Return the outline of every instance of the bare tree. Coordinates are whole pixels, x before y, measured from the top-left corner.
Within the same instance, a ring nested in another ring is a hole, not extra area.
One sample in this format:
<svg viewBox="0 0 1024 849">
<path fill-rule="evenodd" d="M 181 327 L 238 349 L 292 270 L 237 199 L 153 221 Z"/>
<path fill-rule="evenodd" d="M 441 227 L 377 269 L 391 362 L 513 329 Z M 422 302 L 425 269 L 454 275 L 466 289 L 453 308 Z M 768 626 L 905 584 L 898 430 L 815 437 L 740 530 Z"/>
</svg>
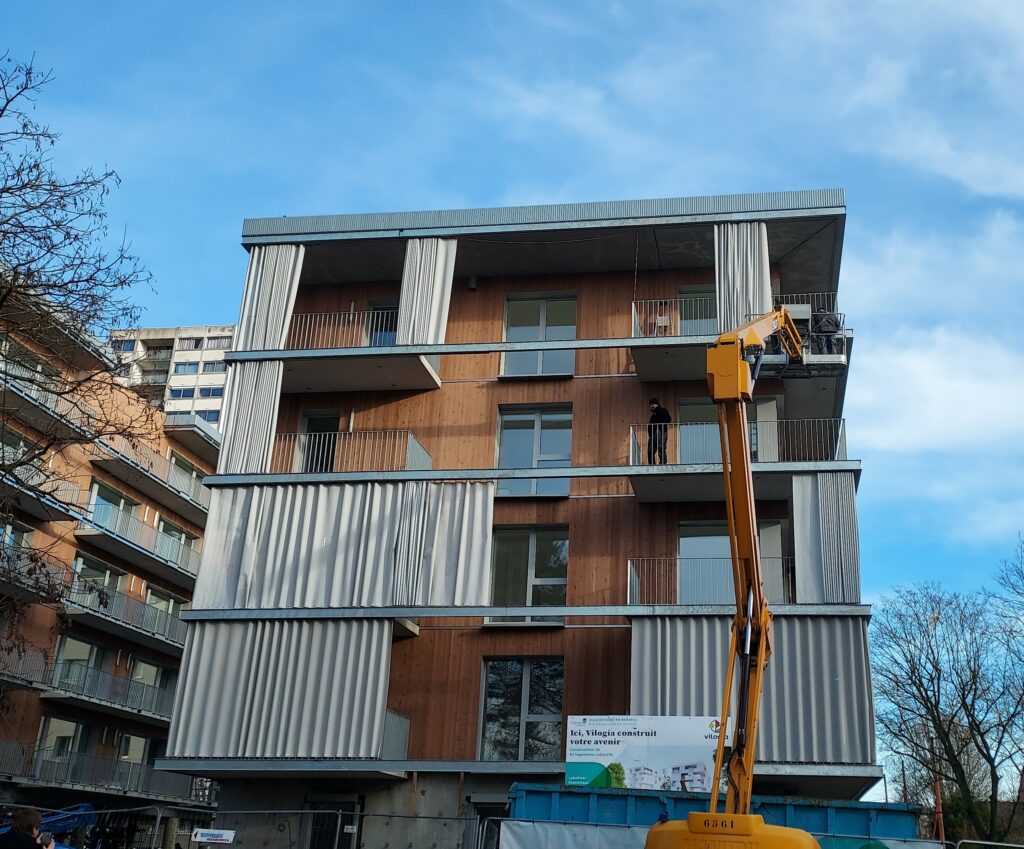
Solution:
<svg viewBox="0 0 1024 849">
<path fill-rule="evenodd" d="M 22 545 L 11 529 L 16 525 L 18 505 L 27 497 L 49 499 L 79 511 L 86 509 L 82 485 L 73 485 L 86 453 L 110 437 L 135 440 L 153 429 L 155 420 L 145 404 L 126 405 L 113 379 L 118 363 L 98 338 L 107 338 L 111 330 L 134 326 L 139 314 L 129 299 L 129 288 L 149 278 L 124 241 L 109 238 L 104 201 L 119 179 L 110 169 L 61 175 L 51 157 L 59 135 L 33 117 L 37 97 L 51 80 L 50 72 L 37 72 L 30 63 L 20 63 L 0 53 L 0 382 L 0 482 L 0 521 L 4 526 L 0 558 L 0 615 L 4 622 L 0 653 L 22 653 L 26 645 L 23 624 L 31 604 L 46 604 L 61 612 L 66 588 L 66 570 L 37 539 L 31 546 Z"/>
<path fill-rule="evenodd" d="M 963 806 L 963 815 L 977 839 L 999 841 L 1012 829 L 1019 807 L 1019 778 L 1024 759 L 1024 670 L 1015 649 L 1018 634 L 983 593 L 962 594 L 947 591 L 936 585 L 927 583 L 899 589 L 875 608 L 871 629 L 877 715 L 883 746 L 930 775 L 938 775 Z"/>
</svg>

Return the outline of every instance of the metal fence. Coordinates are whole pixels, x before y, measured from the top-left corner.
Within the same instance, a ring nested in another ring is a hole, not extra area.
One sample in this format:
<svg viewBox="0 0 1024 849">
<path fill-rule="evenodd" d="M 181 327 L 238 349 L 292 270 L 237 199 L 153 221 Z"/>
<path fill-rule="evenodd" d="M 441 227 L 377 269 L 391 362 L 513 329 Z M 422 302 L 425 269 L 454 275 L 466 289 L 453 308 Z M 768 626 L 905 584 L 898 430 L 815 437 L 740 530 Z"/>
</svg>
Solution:
<svg viewBox="0 0 1024 849">
<path fill-rule="evenodd" d="M 42 551 L 25 544 L 7 543 L 0 545 L 0 581 L 37 593 L 48 593 L 54 590 L 63 588 L 67 583 L 67 566 L 62 562 Z"/>
<path fill-rule="evenodd" d="M 161 811 L 155 806 L 96 810 L 91 804 L 80 804 L 62 810 L 34 807 L 42 816 L 41 831 L 52 833 L 61 845 L 84 849 L 154 849 L 160 845 L 157 839 Z M 0 806 L 0 829 L 9 828 L 11 817 L 16 810 L 30 806 L 8 804 Z"/>
<path fill-rule="evenodd" d="M 44 373 L 30 369 L 5 357 L 0 357 L 0 383 L 23 398 L 48 411 L 51 416 L 61 419 L 79 429 L 90 429 L 97 418 L 97 413 L 91 406 L 79 399 L 63 393 L 57 378 L 52 378 L 52 388 L 47 388 L 48 378 Z"/>
<path fill-rule="evenodd" d="M 72 578 L 67 594 L 67 602 L 74 606 L 166 639 L 180 645 L 184 643 L 186 626 L 178 616 L 112 589 L 98 587 L 88 580 L 76 575 Z"/>
<path fill-rule="evenodd" d="M 209 492 L 202 484 L 202 480 L 141 443 L 129 439 L 116 433 L 102 438 L 94 450 L 99 451 L 105 449 L 114 452 L 136 467 L 159 479 L 165 484 L 205 507 L 209 506 Z"/>
<path fill-rule="evenodd" d="M 411 432 L 403 430 L 383 430 L 318 433 L 292 433 L 278 434 L 275 438 L 270 464 L 270 473 L 314 473 L 356 471 L 427 470 L 432 467 L 431 457 Z"/>
<path fill-rule="evenodd" d="M 735 599 L 733 585 L 731 560 L 727 558 L 631 558 L 627 564 L 627 605 L 669 605 L 732 604 Z M 765 590 L 770 602 L 778 604 L 793 603 L 792 591 L 794 559 L 787 557 L 763 557 L 761 561 Z"/>
<path fill-rule="evenodd" d="M 845 419 L 795 419 L 755 421 L 748 422 L 751 459 L 755 462 L 826 461 L 847 459 Z M 633 424 L 630 429 L 630 465 L 661 464 L 716 464 L 722 462 L 720 435 L 717 422 L 657 424 Z"/>
<path fill-rule="evenodd" d="M 395 345 L 398 314 L 397 309 L 376 309 L 372 310 L 328 313 L 303 313 L 293 314 L 285 345 L 285 349 L 310 349 L 364 347 L 386 347 Z"/>
<path fill-rule="evenodd" d="M 109 504 L 95 504 L 89 509 L 91 522 L 114 535 L 143 548 L 169 563 L 195 575 L 198 570 L 200 552 L 192 548 L 190 544 L 170 535 L 163 533 L 157 528 L 147 524 L 128 512 Z"/>
<path fill-rule="evenodd" d="M 634 301 L 632 305 L 632 334 L 634 338 L 706 336 L 719 334 L 716 296 L 694 296 L 668 299 Z"/>
</svg>

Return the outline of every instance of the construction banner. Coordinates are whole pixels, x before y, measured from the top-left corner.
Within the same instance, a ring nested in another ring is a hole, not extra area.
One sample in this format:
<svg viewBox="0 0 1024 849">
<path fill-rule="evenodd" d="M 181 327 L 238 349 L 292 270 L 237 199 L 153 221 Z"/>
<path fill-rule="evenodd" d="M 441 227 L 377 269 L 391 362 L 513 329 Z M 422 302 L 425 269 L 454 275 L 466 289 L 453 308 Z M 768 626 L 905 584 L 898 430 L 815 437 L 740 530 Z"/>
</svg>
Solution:
<svg viewBox="0 0 1024 849">
<path fill-rule="evenodd" d="M 651 790 L 679 790 L 693 792 L 710 792 L 720 723 L 717 717 L 645 716 L 570 716 L 566 746 L 566 785 Z"/>
</svg>

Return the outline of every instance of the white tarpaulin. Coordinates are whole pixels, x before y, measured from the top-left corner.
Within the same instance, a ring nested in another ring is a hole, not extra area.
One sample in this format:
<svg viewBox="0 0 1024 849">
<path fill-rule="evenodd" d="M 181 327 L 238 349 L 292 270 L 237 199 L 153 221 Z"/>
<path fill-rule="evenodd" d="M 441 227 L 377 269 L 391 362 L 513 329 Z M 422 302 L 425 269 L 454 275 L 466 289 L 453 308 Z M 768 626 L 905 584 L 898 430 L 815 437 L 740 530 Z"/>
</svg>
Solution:
<svg viewBox="0 0 1024 849">
<path fill-rule="evenodd" d="M 603 825 L 533 821 L 505 820 L 501 825 L 499 849 L 644 849 L 648 828 L 635 826 Z"/>
</svg>

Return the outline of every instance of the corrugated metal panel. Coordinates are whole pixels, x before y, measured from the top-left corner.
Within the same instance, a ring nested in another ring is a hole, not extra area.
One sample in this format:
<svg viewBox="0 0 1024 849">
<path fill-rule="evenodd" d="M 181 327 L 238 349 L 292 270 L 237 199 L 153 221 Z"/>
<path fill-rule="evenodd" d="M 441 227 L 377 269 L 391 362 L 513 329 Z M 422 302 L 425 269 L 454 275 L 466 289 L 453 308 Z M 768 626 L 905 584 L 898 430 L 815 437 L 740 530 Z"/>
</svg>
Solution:
<svg viewBox="0 0 1024 849">
<path fill-rule="evenodd" d="M 443 344 L 445 341 L 457 245 L 456 239 L 409 239 L 406 243 L 406 251 L 397 320 L 396 344 Z"/>
<path fill-rule="evenodd" d="M 218 462 L 218 474 L 264 473 L 268 472 L 280 398 L 284 366 L 282 361 L 245 361 L 232 364 L 226 385 L 223 421 L 223 441 Z"/>
<path fill-rule="evenodd" d="M 867 638 L 868 616 L 793 616 L 775 618 L 773 655 L 768 668 L 758 740 L 758 760 L 768 762 L 871 764 L 875 761 L 874 720 Z M 720 712 L 731 623 L 729 616 L 635 618 L 632 623 L 631 713 L 639 715 L 715 715 Z"/>
<path fill-rule="evenodd" d="M 254 248 L 250 255 L 238 326 L 234 336 L 234 350 L 252 350 L 275 349 L 283 347 L 290 318 L 292 313 L 304 256 L 304 247 L 292 245 L 271 245 Z"/>
<path fill-rule="evenodd" d="M 403 235 L 403 231 L 469 231 L 479 228 L 490 230 L 528 225 L 573 227 L 614 222 L 640 224 L 645 219 L 743 215 L 785 211 L 810 212 L 819 209 L 836 209 L 846 206 L 843 189 L 814 190 L 673 198 L 470 209 L 245 219 L 243 226 L 243 238 L 311 234 L 344 234 L 361 233 L 367 236 L 394 237 Z"/>
<path fill-rule="evenodd" d="M 450 483 L 408 482 L 389 484 L 317 484 L 218 489 L 214 493 L 202 563 L 193 600 L 193 609 L 339 607 L 370 607 L 386 605 L 477 605 L 489 603 L 494 482 Z"/>
<path fill-rule="evenodd" d="M 824 585 L 824 602 L 829 603 L 860 603 L 860 589 L 859 534 L 855 501 L 856 487 L 854 475 L 848 472 L 827 472 L 817 474 L 822 562 Z"/>
<path fill-rule="evenodd" d="M 168 745 L 169 757 L 378 757 L 382 741 L 393 625 L 387 620 L 350 621 L 195 622 L 189 630 Z"/>
</svg>

